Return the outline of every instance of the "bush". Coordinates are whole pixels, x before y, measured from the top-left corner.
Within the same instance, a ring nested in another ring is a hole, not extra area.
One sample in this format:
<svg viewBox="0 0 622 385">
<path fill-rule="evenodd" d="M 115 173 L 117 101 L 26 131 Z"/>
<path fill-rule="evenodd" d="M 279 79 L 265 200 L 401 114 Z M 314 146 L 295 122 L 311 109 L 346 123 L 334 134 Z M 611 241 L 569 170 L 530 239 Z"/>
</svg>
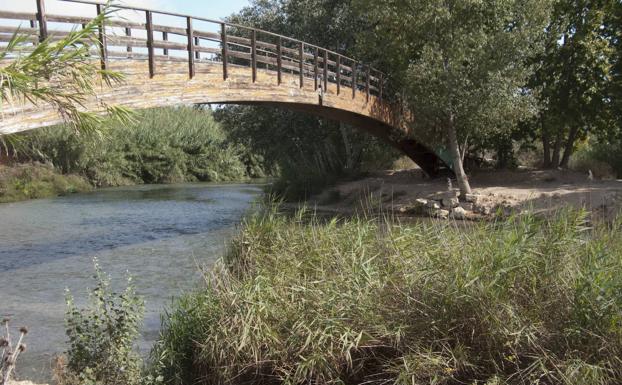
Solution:
<svg viewBox="0 0 622 385">
<path fill-rule="evenodd" d="M 62 175 L 51 166 L 34 163 L 30 163 L 9 167 L 0 166 L 0 203 L 13 202 L 28 199 L 33 199 L 50 197 L 69 194 L 79 192 L 89 191 L 93 188 L 86 179 L 77 175 Z"/>
<path fill-rule="evenodd" d="M 622 380 L 622 245 L 622 225 L 592 229 L 586 227 L 582 213 L 563 213 L 552 221 L 527 216 L 500 223 L 475 225 L 467 231 L 452 224 L 424 223 L 406 225 L 359 219 L 337 220 L 323 223 L 302 213 L 290 219 L 271 211 L 249 218 L 228 255 L 208 278 L 207 288 L 183 297 L 164 321 L 161 338 L 153 352 L 156 372 L 169 384 L 327 384 L 573 384 L 619 384 Z"/>
<path fill-rule="evenodd" d="M 145 110 L 139 113 L 135 123 L 128 127 L 116 126 L 106 131 L 104 137 L 85 134 L 77 135 L 71 128 L 62 126 L 40 129 L 24 136 L 22 154 L 30 159 L 51 163 L 63 172 L 84 175 L 96 186 L 114 186 L 131 184 L 242 180 L 261 172 L 252 165 L 242 162 L 251 159 L 242 147 L 229 144 L 226 135 L 209 111 L 190 107 Z"/>
<path fill-rule="evenodd" d="M 616 178 L 622 178 L 622 143 L 594 143 L 582 147 L 572 155 L 570 163 L 570 169 L 587 173 L 590 169 L 595 177 L 605 179 Z"/>
<path fill-rule="evenodd" d="M 111 384 L 134 385 L 142 382 L 141 374 L 142 360 L 133 347 L 138 337 L 144 311 L 143 301 L 136 293 L 130 277 L 128 277 L 127 287 L 123 293 L 115 293 L 110 286 L 110 280 L 101 270 L 95 260 L 95 287 L 89 292 L 89 306 L 81 309 L 76 306 L 73 298 L 68 292 L 66 320 L 69 345 L 66 367 L 58 375 L 60 384 L 96 384 L 100 385 Z"/>
</svg>

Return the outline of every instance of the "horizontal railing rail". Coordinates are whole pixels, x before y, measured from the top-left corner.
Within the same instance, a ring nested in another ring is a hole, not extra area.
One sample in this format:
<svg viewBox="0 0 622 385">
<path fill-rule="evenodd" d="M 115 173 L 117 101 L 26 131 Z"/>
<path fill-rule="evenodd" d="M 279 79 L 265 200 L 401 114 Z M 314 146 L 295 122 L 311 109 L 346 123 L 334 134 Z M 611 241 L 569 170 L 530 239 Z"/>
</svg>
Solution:
<svg viewBox="0 0 622 385">
<path fill-rule="evenodd" d="M 316 89 L 328 90 L 328 83 L 336 85 L 337 94 L 343 93 L 343 86 L 351 87 L 352 99 L 359 92 L 365 92 L 368 102 L 371 94 L 383 98 L 385 77 L 383 73 L 354 59 L 324 48 L 303 41 L 260 29 L 233 23 L 177 13 L 113 4 L 113 10 L 138 12 L 144 14 L 144 22 L 119 18 L 109 18 L 99 27 L 98 46 L 92 49 L 101 56 L 101 65 L 105 70 L 110 59 L 136 59 L 148 61 L 149 75 L 153 78 L 157 72 L 157 61 L 163 60 L 188 62 L 188 78 L 196 77 L 196 63 L 206 61 L 222 63 L 223 80 L 229 78 L 228 71 L 230 66 L 245 66 L 251 69 L 252 81 L 257 82 L 257 69 L 265 69 L 275 72 L 278 84 L 282 84 L 284 72 L 297 76 L 301 89 L 308 80 Z M 0 25 L 0 42 L 8 42 L 16 32 L 24 35 L 33 46 L 46 39 L 59 40 L 68 34 L 69 30 L 59 28 L 54 24 L 70 24 L 72 28 L 78 28 L 92 21 L 91 17 L 46 14 L 44 0 L 35 0 L 37 7 L 37 13 L 0 11 L 0 19 L 29 22 L 28 27 Z M 97 14 L 103 12 L 105 4 L 87 0 L 60 0 L 69 3 L 93 5 Z M 154 15 L 178 18 L 178 25 L 154 22 Z M 200 23 L 213 26 L 215 31 L 197 25 Z"/>
</svg>

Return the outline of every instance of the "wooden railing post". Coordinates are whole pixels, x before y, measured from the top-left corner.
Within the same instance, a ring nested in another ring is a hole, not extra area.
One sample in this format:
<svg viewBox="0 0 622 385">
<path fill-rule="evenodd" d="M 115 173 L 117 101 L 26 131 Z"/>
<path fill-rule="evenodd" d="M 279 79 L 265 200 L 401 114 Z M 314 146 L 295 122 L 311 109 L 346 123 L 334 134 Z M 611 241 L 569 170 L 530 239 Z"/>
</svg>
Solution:
<svg viewBox="0 0 622 385">
<path fill-rule="evenodd" d="M 324 50 L 323 66 L 324 66 L 323 70 L 323 74 L 324 80 L 323 78 L 324 86 L 324 92 L 327 92 L 328 88 L 328 51 L 326 50 Z"/>
<path fill-rule="evenodd" d="M 379 82 L 379 98 L 381 102 L 383 98 L 384 78 L 384 74 L 382 73 L 380 73 Z"/>
<path fill-rule="evenodd" d="M 352 89 L 352 96 L 353 100 L 355 98 L 358 85 L 358 76 L 357 67 L 357 63 L 356 61 L 352 63 L 352 79 L 351 83 Z"/>
<path fill-rule="evenodd" d="M 98 32 L 99 38 L 100 51 L 101 59 L 101 67 L 104 71 L 107 67 L 107 46 L 105 28 L 105 20 L 102 20 L 98 26 L 99 34 Z M 101 4 L 97 4 L 96 7 L 97 15 L 100 16 L 103 11 L 103 7 Z"/>
<path fill-rule="evenodd" d="M 314 52 L 314 79 L 315 77 L 314 89 L 317 90 L 319 85 L 318 83 L 319 79 L 319 51 L 318 47 L 315 47 Z"/>
<path fill-rule="evenodd" d="M 168 33 L 166 32 L 162 32 L 162 37 L 164 42 L 167 42 L 168 40 Z M 168 56 L 169 52 L 168 48 L 163 48 L 163 54 L 164 56 Z"/>
<path fill-rule="evenodd" d="M 370 96 L 370 68 L 368 65 L 366 68 L 366 94 L 367 102 L 369 102 Z"/>
<path fill-rule="evenodd" d="M 305 53 L 304 51 L 305 45 L 302 41 L 300 44 L 299 53 L 299 84 L 300 88 L 304 88 L 304 75 Z"/>
<path fill-rule="evenodd" d="M 39 27 L 39 42 L 43 41 L 48 38 L 47 25 L 47 21 L 46 17 L 44 0 L 37 0 L 37 20 Z"/>
<path fill-rule="evenodd" d="M 339 55 L 337 55 L 336 62 L 336 71 L 337 91 L 337 95 L 341 94 L 340 93 L 341 77 L 341 56 Z"/>
<path fill-rule="evenodd" d="M 195 60 L 194 51 L 194 37 L 193 26 L 191 17 L 187 17 L 187 32 L 188 50 L 189 72 L 189 76 L 191 80 L 195 75 L 195 69 L 194 58 Z"/>
<path fill-rule="evenodd" d="M 195 37 L 194 39 L 194 43 L 195 47 L 199 47 L 200 45 L 200 39 L 199 37 Z M 195 58 L 196 60 L 200 60 L 201 56 L 199 51 L 196 51 L 195 54 Z"/>
<path fill-rule="evenodd" d="M 257 74 L 257 52 L 256 41 L 257 37 L 256 30 L 253 29 L 251 35 L 251 58 L 252 78 L 252 82 L 255 83 L 256 82 Z"/>
<path fill-rule="evenodd" d="M 279 37 L 277 43 L 277 81 L 279 85 L 281 84 L 282 80 L 282 41 L 281 37 Z"/>
<path fill-rule="evenodd" d="M 131 38 L 132 34 L 130 26 L 125 28 L 125 33 L 126 37 Z M 128 43 L 128 44 L 126 49 L 128 53 L 130 53 L 132 52 L 132 48 L 131 43 Z"/>
<path fill-rule="evenodd" d="M 222 22 L 221 26 L 221 30 L 222 50 L 223 74 L 223 79 L 227 81 L 228 75 L 228 70 L 227 66 L 228 56 L 228 48 L 227 37 L 226 24 Z"/>
<path fill-rule="evenodd" d="M 155 74 L 155 62 L 154 47 L 153 28 L 152 11 L 146 11 L 146 18 L 147 40 L 148 56 L 149 66 L 149 70 L 150 78 L 153 78 Z"/>
</svg>

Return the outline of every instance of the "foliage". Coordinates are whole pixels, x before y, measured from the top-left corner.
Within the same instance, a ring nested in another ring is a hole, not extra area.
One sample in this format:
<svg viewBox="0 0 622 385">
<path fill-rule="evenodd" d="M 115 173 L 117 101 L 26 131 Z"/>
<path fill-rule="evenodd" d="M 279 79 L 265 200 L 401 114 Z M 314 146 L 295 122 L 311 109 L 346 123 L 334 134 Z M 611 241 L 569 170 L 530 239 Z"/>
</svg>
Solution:
<svg viewBox="0 0 622 385">
<path fill-rule="evenodd" d="M 477 224 L 466 229 L 450 224 L 431 223 L 403 224 L 358 218 L 326 221 L 311 217 L 302 212 L 290 219 L 271 210 L 248 219 L 226 258 L 206 277 L 207 287 L 182 298 L 164 321 L 161 338 L 153 352 L 155 371 L 169 384 L 242 384 L 247 383 L 282 384 L 387 384 L 616 384 L 622 380 L 619 363 L 622 356 L 622 229 L 619 222 L 609 227 L 587 228 L 582 213 L 566 212 L 551 220 L 524 215 L 502 223 Z"/>
<path fill-rule="evenodd" d="M 115 124 L 111 126 L 104 135 L 75 135 L 70 127 L 54 127 L 36 130 L 24 136 L 22 156 L 51 163 L 65 173 L 74 173 L 85 175 L 95 186 L 111 186 L 136 183 L 157 183 L 240 180 L 249 177 L 259 177 L 264 175 L 241 145 L 229 145 L 225 132 L 213 119 L 209 111 L 196 108 L 182 107 L 146 110 L 136 114 L 136 120 L 130 125 Z"/>
<path fill-rule="evenodd" d="M 70 174 L 64 175 L 61 174 L 51 166 L 34 163 L 30 163 L 10 167 L 0 166 L 0 203 L 12 202 L 29 199 L 34 199 L 51 197 L 79 192 L 91 191 L 92 187 L 86 179 L 77 175 Z"/>
<path fill-rule="evenodd" d="M 541 102 L 540 112 L 532 124 L 537 128 L 544 145 L 544 165 L 548 167 L 567 166 L 577 140 L 585 138 L 588 133 L 606 133 L 612 129 L 620 130 L 619 125 L 612 124 L 610 104 L 611 98 L 609 94 L 614 51 L 609 29 L 613 10 L 620 7 L 620 2 L 611 0 L 595 1 L 576 0 L 572 1 L 562 1 L 555 1 L 545 40 L 545 49 L 535 56 L 536 70 L 531 78 L 530 86 Z"/>
<path fill-rule="evenodd" d="M 98 68 L 99 61 L 97 56 L 93 56 L 91 49 L 98 44 L 98 27 L 107 21 L 113 12 L 110 7 L 105 6 L 102 13 L 80 28 L 72 30 L 59 40 L 54 41 L 49 38 L 33 46 L 29 43 L 27 36 L 16 33 L 0 53 L 0 60 L 7 64 L 0 66 L 0 104 L 4 110 L 8 105 L 27 101 L 36 105 L 45 104 L 52 105 L 75 131 L 88 132 L 98 132 L 104 120 L 100 115 L 82 110 L 88 98 L 94 95 L 96 87 L 102 84 L 112 86 L 123 81 L 123 76 L 119 73 Z M 127 124 L 131 119 L 130 111 L 120 106 L 101 105 L 111 118 Z M 10 146 L 19 148 L 17 138 L 13 136 L 0 136 L 0 143 L 7 151 Z"/>
<path fill-rule="evenodd" d="M 483 0 L 465 1 L 417 0 L 380 2 L 360 0 L 356 3 L 375 26 L 358 42 L 377 54 L 394 78 L 392 83 L 397 86 L 415 117 L 414 128 L 417 135 L 437 143 L 446 144 L 453 160 L 453 168 L 463 193 L 470 189 L 462 168 L 462 154 L 458 146 L 470 141 L 477 142 L 488 136 L 506 137 L 520 119 L 533 113 L 531 98 L 521 90 L 531 72 L 525 61 L 538 42 L 546 21 L 548 1 L 530 0 Z"/>
<path fill-rule="evenodd" d="M 353 177 L 370 170 L 388 167 L 397 156 L 397 152 L 384 143 L 368 134 L 337 122 L 327 121 L 303 114 L 263 107 L 235 106 L 217 111 L 216 118 L 222 125 L 232 143 L 246 149 L 260 160 L 259 166 L 271 174 L 279 177 L 273 187 L 274 192 L 289 200 L 294 200 L 308 197 L 341 178 Z"/>
<path fill-rule="evenodd" d="M 115 293 L 111 287 L 110 280 L 95 261 L 94 287 L 89 294 L 89 306 L 81 309 L 76 306 L 73 298 L 68 292 L 66 318 L 69 347 L 67 354 L 67 365 L 60 382 L 67 384 L 99 384 L 132 385 L 141 383 L 141 370 L 142 360 L 134 348 L 134 344 L 139 335 L 139 330 L 144 311 L 143 300 L 137 295 L 130 276 L 128 278 L 127 287 L 123 293 Z"/>
<path fill-rule="evenodd" d="M 622 178 L 622 143 L 618 142 L 603 142 L 589 143 L 579 148 L 573 155 L 570 161 L 570 168 L 587 173 L 590 169 L 596 178 Z"/>
</svg>

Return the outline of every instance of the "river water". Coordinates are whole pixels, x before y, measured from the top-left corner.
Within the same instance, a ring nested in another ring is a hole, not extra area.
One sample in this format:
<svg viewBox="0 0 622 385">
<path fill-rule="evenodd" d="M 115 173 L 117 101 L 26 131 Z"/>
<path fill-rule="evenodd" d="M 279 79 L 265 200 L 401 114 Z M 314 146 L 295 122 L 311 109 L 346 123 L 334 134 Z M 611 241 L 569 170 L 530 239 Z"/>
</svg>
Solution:
<svg viewBox="0 0 622 385">
<path fill-rule="evenodd" d="M 69 289 L 79 304 L 85 303 L 87 288 L 93 285 L 93 257 L 97 258 L 104 271 L 111 275 L 113 286 L 124 287 L 127 271 L 132 275 L 139 294 L 144 297 L 146 313 L 140 348 L 145 354 L 157 337 L 160 324 L 160 316 L 175 296 L 200 284 L 201 278 L 198 266 L 210 266 L 220 257 L 241 218 L 261 192 L 260 186 L 237 184 L 188 184 L 184 185 L 148 186 L 109 189 L 57 198 L 0 205 L 0 317 L 10 317 L 15 328 L 26 324 L 30 330 L 26 340 L 28 348 L 18 361 L 18 377 L 41 381 L 50 380 L 50 368 L 54 355 L 66 349 L 64 329 L 65 290 Z"/>
</svg>

